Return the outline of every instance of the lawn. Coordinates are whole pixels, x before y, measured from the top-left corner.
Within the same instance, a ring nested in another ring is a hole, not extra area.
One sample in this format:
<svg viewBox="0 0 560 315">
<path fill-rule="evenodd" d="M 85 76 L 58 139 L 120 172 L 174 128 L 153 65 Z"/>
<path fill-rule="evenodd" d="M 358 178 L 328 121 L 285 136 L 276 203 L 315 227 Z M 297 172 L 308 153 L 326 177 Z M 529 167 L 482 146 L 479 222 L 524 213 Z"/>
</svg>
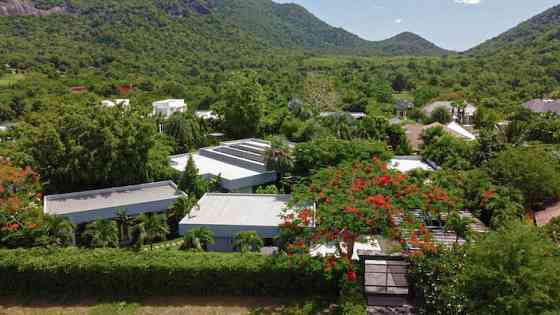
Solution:
<svg viewBox="0 0 560 315">
<path fill-rule="evenodd" d="M 22 74 L 7 74 L 0 77 L 0 88 L 5 88 L 10 87 L 18 81 L 24 79 L 24 75 Z"/>
<path fill-rule="evenodd" d="M 133 301 L 105 302 L 92 299 L 85 299 L 78 301 L 64 301 L 58 302 L 50 299 L 42 301 L 35 300 L 31 301 L 24 301 L 14 298 L 0 298 L 0 315 L 112 315 L 174 315 L 183 314 L 194 315 L 249 314 L 253 315 L 266 314 L 315 314 L 320 312 L 324 314 L 329 314 L 329 304 L 318 300 L 314 301 L 296 302 L 284 299 L 245 297 L 156 297 Z"/>
</svg>

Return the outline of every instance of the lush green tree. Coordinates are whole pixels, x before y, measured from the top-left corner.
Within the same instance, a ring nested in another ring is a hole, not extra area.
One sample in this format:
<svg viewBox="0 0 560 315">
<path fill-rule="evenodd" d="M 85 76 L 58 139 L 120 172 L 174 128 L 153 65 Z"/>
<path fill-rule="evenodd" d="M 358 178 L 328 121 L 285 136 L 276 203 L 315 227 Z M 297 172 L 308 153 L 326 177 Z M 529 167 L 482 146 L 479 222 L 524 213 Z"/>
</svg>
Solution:
<svg viewBox="0 0 560 315">
<path fill-rule="evenodd" d="M 293 170 L 294 164 L 291 150 L 288 143 L 284 138 L 278 137 L 274 137 L 271 141 L 271 147 L 265 151 L 265 162 L 267 170 L 275 171 L 279 173 L 281 178 L 282 178 L 284 174 L 289 173 Z"/>
<path fill-rule="evenodd" d="M 446 124 L 450 123 L 453 119 L 453 118 L 448 110 L 444 107 L 438 107 L 433 110 L 430 117 L 432 123 L 433 122 L 438 122 L 442 124 Z"/>
<path fill-rule="evenodd" d="M 373 157 L 378 157 L 382 160 L 389 160 L 392 155 L 383 143 L 363 140 L 357 140 L 349 141 L 330 138 L 324 138 L 296 145 L 294 152 L 294 174 L 301 176 L 305 176 L 322 168 L 330 166 L 334 166 L 347 161 L 369 160 Z"/>
<path fill-rule="evenodd" d="M 557 302 L 560 298 L 560 275 L 557 271 L 560 261 L 560 253 L 557 246 L 534 227 L 519 223 L 495 232 L 491 232 L 481 240 L 474 243 L 467 249 L 463 272 L 460 276 L 466 300 L 465 314 L 501 314 L 506 315 L 541 314 L 547 311 L 560 311 L 560 307 Z"/>
<path fill-rule="evenodd" d="M 473 153 L 473 163 L 478 166 L 482 165 L 484 163 L 497 157 L 498 154 L 506 148 L 506 140 L 496 127 L 480 129 L 478 138 L 477 139 L 477 146 Z"/>
<path fill-rule="evenodd" d="M 438 96 L 439 96 L 439 92 L 436 88 L 429 86 L 425 86 L 416 89 L 413 94 L 414 98 L 414 102 L 416 106 L 423 106 L 427 104 L 433 99 Z"/>
<path fill-rule="evenodd" d="M 45 215 L 44 220 L 44 225 L 45 233 L 47 244 L 56 246 L 61 247 L 73 245 L 75 240 L 75 228 L 73 224 L 66 218 L 61 216 L 51 215 Z"/>
<path fill-rule="evenodd" d="M 60 107 L 61 114 L 52 113 L 46 117 L 38 117 L 37 126 L 25 125 L 20 141 L 23 148 L 32 158 L 34 164 L 47 184 L 48 192 L 61 192 L 137 184 L 168 177 L 170 170 L 168 159 L 171 149 L 161 143 L 162 139 L 153 123 L 135 112 L 126 112 L 120 108 L 106 108 L 93 106 L 79 110 L 63 111 L 69 107 Z"/>
<path fill-rule="evenodd" d="M 201 227 L 203 228 L 192 229 L 187 232 L 184 237 L 184 241 L 181 249 L 185 250 L 204 251 L 208 250 L 208 245 L 214 244 L 215 240 L 214 239 L 214 235 L 213 231 L 205 227 Z"/>
<path fill-rule="evenodd" d="M 130 238 L 130 233 L 129 229 L 132 225 L 134 220 L 133 219 L 127 212 L 126 209 L 118 209 L 116 215 L 117 213 L 116 221 L 118 222 L 119 226 L 119 230 L 120 240 L 121 242 L 128 241 Z"/>
<path fill-rule="evenodd" d="M 359 123 L 357 133 L 359 137 L 377 141 L 386 142 L 397 155 L 405 155 L 410 154 L 411 150 L 405 131 L 401 126 L 392 124 L 384 117 L 368 115 L 368 116 L 360 120 Z"/>
<path fill-rule="evenodd" d="M 525 198 L 525 205 L 533 209 L 537 209 L 541 208 L 544 202 L 550 199 L 554 199 L 560 197 L 560 162 L 548 152 L 539 147 L 522 147 L 518 148 L 512 148 L 499 153 L 497 157 L 485 164 L 487 171 L 499 185 L 507 186 L 522 192 Z"/>
<path fill-rule="evenodd" d="M 102 219 L 90 223 L 87 225 L 83 235 L 84 240 L 88 246 L 95 248 L 118 247 L 119 241 L 119 232 L 117 224 L 115 221 L 107 219 Z"/>
<path fill-rule="evenodd" d="M 559 217 L 552 219 L 544 228 L 545 233 L 552 239 L 555 243 L 560 244 L 560 217 Z"/>
<path fill-rule="evenodd" d="M 171 226 L 171 230 L 173 234 L 178 234 L 179 222 L 184 218 L 190 215 L 191 211 L 196 204 L 196 198 L 192 197 L 181 197 L 176 200 L 174 204 L 170 206 L 169 210 L 168 215 L 171 220 L 172 224 Z"/>
<path fill-rule="evenodd" d="M 474 145 L 464 140 L 458 138 L 446 132 L 440 133 L 441 128 L 436 127 L 426 130 L 422 136 L 424 140 L 421 150 L 422 156 L 426 159 L 430 160 L 445 168 L 458 169 L 468 169 L 472 167 L 471 163 L 473 154 Z M 430 129 L 436 129 L 431 131 Z"/>
<path fill-rule="evenodd" d="M 251 251 L 259 252 L 264 245 L 262 238 L 258 235 L 256 231 L 245 231 L 237 234 L 234 239 L 233 246 L 234 249 L 242 253 L 253 252 Z"/>
<path fill-rule="evenodd" d="M 456 242 L 461 238 L 466 239 L 470 230 L 470 225 L 472 222 L 470 219 L 461 215 L 457 212 L 452 212 L 448 217 L 445 226 L 447 230 L 453 231 L 456 235 Z"/>
<path fill-rule="evenodd" d="M 143 239 L 150 244 L 150 249 L 153 249 L 153 242 L 160 240 L 165 240 L 170 231 L 167 222 L 166 216 L 162 214 L 146 214 L 142 213 L 138 218 L 139 225 L 142 225 L 145 234 Z"/>
<path fill-rule="evenodd" d="M 230 137 L 235 138 L 245 138 L 255 136 L 259 129 L 264 107 L 266 102 L 266 98 L 263 88 L 257 79 L 257 75 L 252 72 L 234 72 L 224 84 L 221 90 L 221 103 L 214 108 L 223 120 L 223 128 Z"/>
<path fill-rule="evenodd" d="M 204 122 L 202 121 L 193 114 L 189 112 L 183 113 L 176 113 L 166 120 L 164 126 L 165 133 L 175 140 L 175 153 L 185 153 L 204 146 L 208 143 Z"/>
<path fill-rule="evenodd" d="M 199 199 L 208 191 L 207 183 L 200 175 L 193 158 L 190 155 L 185 168 L 185 169 L 181 176 L 178 186 L 182 190 L 188 195 L 194 198 Z"/>
</svg>

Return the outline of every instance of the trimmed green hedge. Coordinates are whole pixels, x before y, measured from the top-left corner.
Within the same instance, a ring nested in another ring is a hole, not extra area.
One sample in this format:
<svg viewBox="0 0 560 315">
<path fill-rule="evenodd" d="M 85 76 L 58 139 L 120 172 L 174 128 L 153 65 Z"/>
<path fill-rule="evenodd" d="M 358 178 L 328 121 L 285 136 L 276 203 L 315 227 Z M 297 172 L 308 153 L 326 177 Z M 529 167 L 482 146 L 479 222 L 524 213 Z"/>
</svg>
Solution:
<svg viewBox="0 0 560 315">
<path fill-rule="evenodd" d="M 135 252 L 116 249 L 105 249 L 87 250 L 71 248 L 53 250 L 43 249 L 19 250 L 0 250 L 0 295 L 24 295 L 29 296 L 62 294 L 67 295 L 85 295 L 105 297 L 120 296 L 173 295 L 223 295 L 310 296 L 324 295 L 335 296 L 338 292 L 336 277 L 329 279 L 324 274 L 321 261 L 309 258 L 297 262 L 287 257 L 268 257 L 256 254 L 193 253 L 178 251 L 149 251 Z"/>
</svg>

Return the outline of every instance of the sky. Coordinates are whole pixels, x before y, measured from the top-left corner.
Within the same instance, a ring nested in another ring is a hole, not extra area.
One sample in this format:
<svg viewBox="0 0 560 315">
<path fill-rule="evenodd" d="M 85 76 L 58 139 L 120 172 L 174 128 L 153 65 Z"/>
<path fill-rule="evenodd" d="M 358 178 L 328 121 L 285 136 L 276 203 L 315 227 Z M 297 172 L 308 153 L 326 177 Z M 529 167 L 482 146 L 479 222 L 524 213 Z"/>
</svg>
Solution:
<svg viewBox="0 0 560 315">
<path fill-rule="evenodd" d="M 318 17 L 331 25 L 343 28 L 367 40 L 383 40 L 405 31 L 413 32 L 433 42 L 443 48 L 459 51 L 463 51 L 473 47 L 488 39 L 492 38 L 537 14 L 560 3 L 560 0 L 273 0 L 279 3 L 286 3 L 293 2 L 302 5 Z"/>
</svg>

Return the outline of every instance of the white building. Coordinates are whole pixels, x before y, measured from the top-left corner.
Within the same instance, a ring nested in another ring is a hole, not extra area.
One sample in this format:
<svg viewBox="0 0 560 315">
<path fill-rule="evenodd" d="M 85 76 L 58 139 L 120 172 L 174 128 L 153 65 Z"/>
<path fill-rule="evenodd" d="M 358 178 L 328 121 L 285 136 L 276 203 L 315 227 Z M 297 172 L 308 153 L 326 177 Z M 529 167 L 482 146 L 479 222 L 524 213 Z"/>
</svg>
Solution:
<svg viewBox="0 0 560 315">
<path fill-rule="evenodd" d="M 125 108 L 129 108 L 130 104 L 130 100 L 128 99 L 117 99 L 113 100 L 105 100 L 101 102 L 102 106 L 106 107 L 111 108 L 118 106 Z"/>
<path fill-rule="evenodd" d="M 233 192 L 252 193 L 257 186 L 273 183 L 277 180 L 277 173 L 266 169 L 264 156 L 267 149 L 270 148 L 270 142 L 257 139 L 245 139 L 236 141 L 222 142 L 219 146 L 213 147 L 203 148 L 192 154 L 183 154 L 170 157 L 170 162 L 172 167 L 180 172 L 184 171 L 189 158 L 192 157 L 199 171 L 199 175 L 203 176 L 207 178 L 220 177 L 221 181 L 221 186 L 228 191 Z"/>
<path fill-rule="evenodd" d="M 421 156 L 397 156 L 389 162 L 391 168 L 399 171 L 405 173 L 415 170 L 434 171 L 440 168 L 433 162 L 424 160 Z"/>
<path fill-rule="evenodd" d="M 116 218 L 118 209 L 123 209 L 128 214 L 132 216 L 144 213 L 154 213 L 166 211 L 177 199 L 186 195 L 171 181 L 160 182 L 137 185 L 79 192 L 56 195 L 49 195 L 44 197 L 44 213 L 63 216 L 68 218 L 73 224 L 80 224 L 102 219 L 109 219 Z"/>
<path fill-rule="evenodd" d="M 185 112 L 187 109 L 187 105 L 183 99 L 169 99 L 167 100 L 157 101 L 153 103 L 153 114 L 155 115 L 162 114 L 165 118 L 169 118 L 173 114 L 177 112 Z"/>
<path fill-rule="evenodd" d="M 282 215 L 287 206 L 291 196 L 285 195 L 243 194 L 234 194 L 206 193 L 199 201 L 197 206 L 193 208 L 190 214 L 181 220 L 179 226 L 179 234 L 186 235 L 190 230 L 204 227 L 210 229 L 214 234 L 215 243 L 208 246 L 209 251 L 233 251 L 233 242 L 236 235 L 241 232 L 254 231 L 264 240 L 265 246 L 273 246 L 275 237 L 280 234 L 280 226 L 283 222 Z"/>
<path fill-rule="evenodd" d="M 464 124 L 470 124 L 475 116 L 477 109 L 473 104 L 467 103 L 462 113 L 455 107 L 453 105 L 454 102 L 448 101 L 439 101 L 426 105 L 422 110 L 429 118 L 435 110 L 439 108 L 443 108 L 447 110 L 452 116 L 454 121 L 460 122 Z M 462 115 L 464 117 L 459 117 Z"/>
<path fill-rule="evenodd" d="M 216 120 L 220 117 L 213 111 L 209 110 L 202 111 L 204 110 L 198 110 L 200 111 L 195 111 L 195 116 L 202 119 L 207 120 Z"/>
</svg>

